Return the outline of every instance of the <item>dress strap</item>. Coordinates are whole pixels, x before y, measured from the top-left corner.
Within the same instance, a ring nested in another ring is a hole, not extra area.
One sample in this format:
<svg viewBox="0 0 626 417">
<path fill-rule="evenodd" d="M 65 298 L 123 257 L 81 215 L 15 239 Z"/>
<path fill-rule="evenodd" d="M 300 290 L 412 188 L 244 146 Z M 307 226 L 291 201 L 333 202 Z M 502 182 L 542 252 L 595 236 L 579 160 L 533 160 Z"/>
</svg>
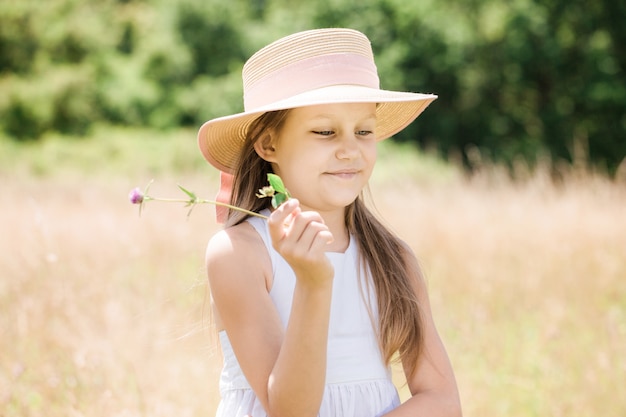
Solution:
<svg viewBox="0 0 626 417">
<path fill-rule="evenodd" d="M 273 276 L 277 275 L 276 274 L 277 257 L 279 256 L 277 252 L 273 250 L 267 220 L 259 217 L 254 216 L 250 216 L 245 220 L 255 229 L 262 239 L 265 245 L 271 260 Z M 270 211 L 266 209 L 259 213 L 265 215 L 269 217 Z"/>
</svg>

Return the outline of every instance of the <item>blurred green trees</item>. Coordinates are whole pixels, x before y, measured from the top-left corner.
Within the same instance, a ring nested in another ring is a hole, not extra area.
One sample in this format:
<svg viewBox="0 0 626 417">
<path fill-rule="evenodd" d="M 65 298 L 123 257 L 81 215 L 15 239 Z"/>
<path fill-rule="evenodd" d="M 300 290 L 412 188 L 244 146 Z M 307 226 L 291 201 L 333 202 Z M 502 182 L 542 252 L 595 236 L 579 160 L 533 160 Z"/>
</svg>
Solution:
<svg viewBox="0 0 626 417">
<path fill-rule="evenodd" d="M 48 130 L 82 136 L 96 123 L 139 125 L 157 128 L 200 125 L 204 120 L 242 110 L 240 70 L 246 58 L 261 46 L 291 32 L 318 27 L 344 26 L 364 31 L 372 40 L 383 88 L 436 93 L 440 97 L 417 122 L 397 136 L 400 140 L 418 142 L 448 155 L 454 152 L 470 164 L 476 149 L 493 160 L 510 163 L 520 158 L 532 163 L 539 156 L 571 160 L 574 146 L 586 148 L 591 162 L 614 171 L 626 155 L 626 32 L 626 3 L 609 0 L 586 2 L 579 0 L 423 0 L 415 3 L 402 0 L 320 0 L 315 2 L 296 0 L 98 0 L 49 0 L 45 2 L 0 0 L 0 129 L 15 140 L 36 140 Z"/>
</svg>

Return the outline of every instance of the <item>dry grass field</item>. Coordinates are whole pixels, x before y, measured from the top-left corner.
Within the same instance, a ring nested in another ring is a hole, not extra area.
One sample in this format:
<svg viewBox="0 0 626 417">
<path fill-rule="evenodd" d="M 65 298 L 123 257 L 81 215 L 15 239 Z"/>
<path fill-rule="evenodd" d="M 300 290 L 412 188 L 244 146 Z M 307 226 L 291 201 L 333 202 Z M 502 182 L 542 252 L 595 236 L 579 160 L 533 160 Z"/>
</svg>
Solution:
<svg viewBox="0 0 626 417">
<path fill-rule="evenodd" d="M 117 142 L 107 145 L 58 145 L 2 149 L 0 180 L 0 417 L 105 417 L 213 416 L 218 400 L 219 349 L 213 336 L 202 263 L 206 241 L 216 229 L 212 206 L 197 207 L 189 217 L 180 204 L 150 203 L 140 217 L 127 200 L 128 191 L 154 177 L 153 195 L 178 196 L 177 181 L 209 198 L 216 191 L 215 176 L 197 160 L 186 169 L 178 167 L 185 154 L 176 139 L 149 151 L 125 148 Z M 533 174 L 524 181 L 513 183 L 491 169 L 470 179 L 423 157 L 392 152 L 383 154 L 372 188 L 379 213 L 417 252 L 427 277 L 435 317 L 456 371 L 466 417 L 509 416 L 626 416 L 626 186 L 591 174 L 567 173 L 563 182 L 555 186 L 545 175 Z M 390 174 L 401 159 L 401 179 Z M 194 142 L 185 144 L 195 156 Z"/>
</svg>

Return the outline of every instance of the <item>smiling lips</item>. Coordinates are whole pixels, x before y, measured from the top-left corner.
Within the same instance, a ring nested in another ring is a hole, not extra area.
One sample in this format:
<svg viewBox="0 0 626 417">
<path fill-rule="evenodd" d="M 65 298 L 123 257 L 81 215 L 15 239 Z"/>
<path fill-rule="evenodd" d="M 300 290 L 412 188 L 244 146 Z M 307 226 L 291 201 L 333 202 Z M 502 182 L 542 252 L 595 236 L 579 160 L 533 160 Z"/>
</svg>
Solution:
<svg viewBox="0 0 626 417">
<path fill-rule="evenodd" d="M 355 169 L 342 169 L 344 170 L 330 171 L 326 172 L 323 174 L 330 175 L 333 177 L 344 179 L 350 179 L 357 175 L 360 171 L 361 170 Z"/>
</svg>

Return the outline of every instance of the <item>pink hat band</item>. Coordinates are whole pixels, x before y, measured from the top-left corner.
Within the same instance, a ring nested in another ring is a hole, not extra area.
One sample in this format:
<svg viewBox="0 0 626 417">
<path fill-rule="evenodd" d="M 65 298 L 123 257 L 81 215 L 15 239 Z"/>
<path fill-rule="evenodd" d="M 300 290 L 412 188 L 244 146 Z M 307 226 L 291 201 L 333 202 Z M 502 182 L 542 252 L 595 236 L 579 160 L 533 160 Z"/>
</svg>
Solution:
<svg viewBox="0 0 626 417">
<path fill-rule="evenodd" d="M 299 94 L 316 89 L 336 85 L 358 85 L 375 89 L 379 89 L 379 79 L 376 67 L 372 59 L 358 54 L 346 53 L 343 54 L 319 55 L 295 62 L 280 68 L 258 80 L 255 84 L 248 85 L 244 84 L 244 108 L 246 112 L 252 111 Z"/>
</svg>

